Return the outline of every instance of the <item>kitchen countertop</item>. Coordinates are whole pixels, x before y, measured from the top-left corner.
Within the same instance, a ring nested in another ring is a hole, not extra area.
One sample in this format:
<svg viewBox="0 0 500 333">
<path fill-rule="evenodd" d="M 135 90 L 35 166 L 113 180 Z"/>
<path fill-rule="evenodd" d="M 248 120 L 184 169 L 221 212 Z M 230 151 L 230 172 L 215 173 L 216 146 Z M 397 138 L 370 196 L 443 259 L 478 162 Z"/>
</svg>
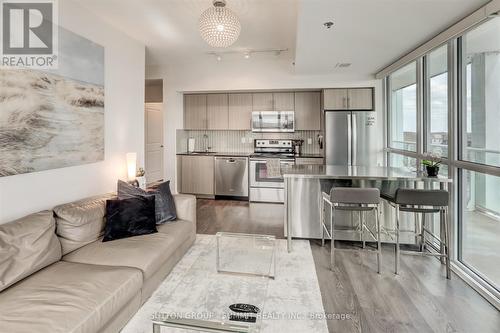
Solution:
<svg viewBox="0 0 500 333">
<path fill-rule="evenodd" d="M 447 178 L 443 176 L 433 177 L 429 177 L 424 174 L 409 170 L 404 168 L 384 167 L 341 166 L 334 165 L 296 165 L 282 170 L 284 178 L 303 178 L 326 179 L 355 179 L 378 180 L 392 180 L 415 181 L 423 181 L 451 183 L 452 179 Z"/>
<path fill-rule="evenodd" d="M 324 158 L 324 156 L 320 154 L 302 154 L 299 156 L 294 156 L 297 158 Z"/>
</svg>

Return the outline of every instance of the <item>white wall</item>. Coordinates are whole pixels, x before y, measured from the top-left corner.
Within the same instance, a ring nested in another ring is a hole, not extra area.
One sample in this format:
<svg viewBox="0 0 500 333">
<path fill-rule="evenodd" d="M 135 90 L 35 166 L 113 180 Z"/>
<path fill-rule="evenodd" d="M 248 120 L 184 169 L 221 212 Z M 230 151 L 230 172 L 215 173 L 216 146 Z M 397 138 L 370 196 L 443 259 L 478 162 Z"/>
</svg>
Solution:
<svg viewBox="0 0 500 333">
<path fill-rule="evenodd" d="M 59 1 L 60 25 L 105 47 L 105 161 L 92 164 L 0 178 L 0 223 L 4 223 L 16 218 L 74 200 L 115 190 L 117 179 L 126 177 L 125 154 L 131 151 L 138 152 L 138 162 L 143 166 L 144 146 L 144 106 L 145 46 L 104 23 L 86 10 L 71 0 Z"/>
<path fill-rule="evenodd" d="M 376 104 L 378 133 L 383 133 L 382 96 L 382 87 L 381 82 L 370 78 L 341 78 L 332 74 L 328 75 L 296 75 L 290 60 L 272 57 L 264 59 L 251 58 L 247 60 L 243 59 L 239 60 L 225 59 L 219 62 L 207 57 L 206 61 L 190 64 L 156 65 L 146 67 L 146 78 L 151 79 L 164 79 L 164 111 L 165 131 L 164 135 L 165 145 L 165 157 L 166 179 L 172 180 L 172 189 L 176 189 L 175 181 L 176 175 L 176 160 L 175 156 L 176 144 L 176 129 L 183 128 L 183 103 L 182 92 L 191 91 L 244 90 L 275 89 L 314 88 L 345 87 L 355 87 L 374 86 L 376 90 Z M 380 163 L 382 163 L 383 135 L 381 134 L 377 145 L 380 151 Z"/>
</svg>

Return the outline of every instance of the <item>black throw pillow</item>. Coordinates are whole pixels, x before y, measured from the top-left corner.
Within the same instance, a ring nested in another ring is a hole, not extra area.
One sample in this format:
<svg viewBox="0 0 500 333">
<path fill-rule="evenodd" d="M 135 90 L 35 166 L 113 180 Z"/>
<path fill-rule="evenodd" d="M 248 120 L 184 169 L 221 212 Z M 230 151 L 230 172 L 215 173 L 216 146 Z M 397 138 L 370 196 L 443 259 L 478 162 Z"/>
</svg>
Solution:
<svg viewBox="0 0 500 333">
<path fill-rule="evenodd" d="M 151 195 L 155 195 L 155 202 L 156 224 L 162 224 L 166 222 L 176 220 L 177 217 L 175 203 L 170 190 L 170 181 L 164 182 L 156 186 L 154 189 L 146 191 L 129 184 L 126 182 L 118 180 L 117 191 L 118 198 L 122 199 L 146 196 Z"/>
<path fill-rule="evenodd" d="M 103 242 L 135 236 L 148 234 L 157 233 L 155 215 L 155 199 L 153 195 L 121 200 L 120 199 L 106 200 L 106 222 Z"/>
</svg>

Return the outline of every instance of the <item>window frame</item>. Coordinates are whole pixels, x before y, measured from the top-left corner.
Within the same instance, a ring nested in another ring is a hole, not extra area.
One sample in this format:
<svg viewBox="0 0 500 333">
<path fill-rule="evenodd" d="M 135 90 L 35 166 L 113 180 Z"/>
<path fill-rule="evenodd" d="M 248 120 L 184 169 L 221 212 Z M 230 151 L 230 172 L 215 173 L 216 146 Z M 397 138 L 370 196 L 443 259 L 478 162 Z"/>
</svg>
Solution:
<svg viewBox="0 0 500 333">
<path fill-rule="evenodd" d="M 448 143 L 448 155 L 438 159 L 448 167 L 449 172 L 448 177 L 454 180 L 449 189 L 451 198 L 450 202 L 449 217 L 451 221 L 452 240 L 450 250 L 452 257 L 452 270 L 461 277 L 484 297 L 500 309 L 500 290 L 495 288 L 482 274 L 467 266 L 462 260 L 463 230 L 464 224 L 463 209 L 463 174 L 469 171 L 494 176 L 500 177 L 500 167 L 468 161 L 461 159 L 464 146 L 462 126 L 466 123 L 462 117 L 466 117 L 467 97 L 464 82 L 466 68 L 463 67 L 463 36 L 495 17 L 480 22 L 461 33 L 452 37 L 444 43 L 434 48 L 414 61 L 421 64 L 417 74 L 417 87 L 421 87 L 417 97 L 421 104 L 417 108 L 417 123 L 421 122 L 417 127 L 418 147 L 416 152 L 391 148 L 391 119 L 390 115 L 392 103 L 390 81 L 389 76 L 404 65 L 395 69 L 383 78 L 384 98 L 384 128 L 386 132 L 384 136 L 384 157 L 387 166 L 391 166 L 391 154 L 397 154 L 417 159 L 417 164 L 421 167 L 421 160 L 425 158 L 424 154 L 428 149 L 427 131 L 423 131 L 430 126 L 429 114 L 430 110 L 430 96 L 429 92 L 430 84 L 427 79 L 427 55 L 444 45 L 448 45 Z"/>
</svg>

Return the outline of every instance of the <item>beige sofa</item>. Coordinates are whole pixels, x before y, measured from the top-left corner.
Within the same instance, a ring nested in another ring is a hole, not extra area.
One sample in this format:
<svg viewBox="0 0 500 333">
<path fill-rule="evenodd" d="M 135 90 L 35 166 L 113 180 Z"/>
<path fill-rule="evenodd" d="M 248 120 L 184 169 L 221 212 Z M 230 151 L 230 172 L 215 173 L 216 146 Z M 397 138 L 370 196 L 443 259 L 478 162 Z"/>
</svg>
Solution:
<svg viewBox="0 0 500 333">
<path fill-rule="evenodd" d="M 194 242 L 196 235 L 196 200 L 194 196 L 174 195 L 178 219 L 158 227 L 158 233 L 117 240 L 103 243 L 101 239 L 105 220 L 105 201 L 112 195 L 105 195 L 59 206 L 52 211 L 44 211 L 0 226 L 0 332 L 52 332 L 118 332 L 150 296 Z"/>
</svg>

